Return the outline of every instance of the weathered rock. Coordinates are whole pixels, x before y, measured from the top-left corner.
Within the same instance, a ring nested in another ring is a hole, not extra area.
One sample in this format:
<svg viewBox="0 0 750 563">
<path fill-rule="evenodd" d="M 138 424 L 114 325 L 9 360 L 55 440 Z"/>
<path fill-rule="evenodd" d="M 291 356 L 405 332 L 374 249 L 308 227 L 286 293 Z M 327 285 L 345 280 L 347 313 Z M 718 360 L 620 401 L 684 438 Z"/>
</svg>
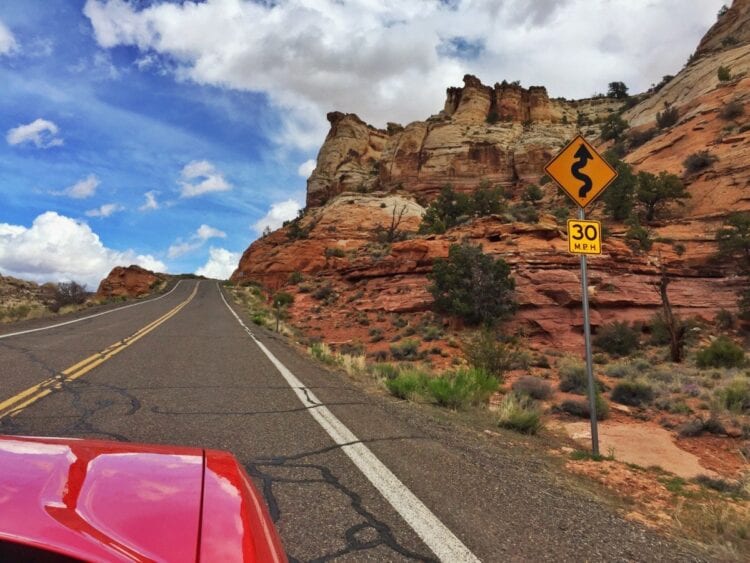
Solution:
<svg viewBox="0 0 750 563">
<path fill-rule="evenodd" d="M 734 0 L 731 7 L 718 17 L 717 22 L 713 25 L 702 39 L 696 51 L 696 56 L 724 49 L 743 43 L 750 42 L 750 0 Z"/>
<path fill-rule="evenodd" d="M 114 297 L 138 297 L 152 292 L 155 286 L 166 279 L 166 275 L 153 272 L 136 265 L 132 265 L 127 267 L 116 266 L 100 283 L 98 290 L 96 294 L 96 298 L 103 299 Z"/>
</svg>

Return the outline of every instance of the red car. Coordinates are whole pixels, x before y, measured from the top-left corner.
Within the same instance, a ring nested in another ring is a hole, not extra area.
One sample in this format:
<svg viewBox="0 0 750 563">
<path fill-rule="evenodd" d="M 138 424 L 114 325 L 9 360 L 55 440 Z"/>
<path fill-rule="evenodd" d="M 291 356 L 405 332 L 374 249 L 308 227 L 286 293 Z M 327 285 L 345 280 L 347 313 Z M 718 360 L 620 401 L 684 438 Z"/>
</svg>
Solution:
<svg viewBox="0 0 750 563">
<path fill-rule="evenodd" d="M 0 561 L 122 561 L 285 562 L 286 557 L 263 500 L 232 454 L 220 451 L 87 440 L 0 436 Z"/>
</svg>

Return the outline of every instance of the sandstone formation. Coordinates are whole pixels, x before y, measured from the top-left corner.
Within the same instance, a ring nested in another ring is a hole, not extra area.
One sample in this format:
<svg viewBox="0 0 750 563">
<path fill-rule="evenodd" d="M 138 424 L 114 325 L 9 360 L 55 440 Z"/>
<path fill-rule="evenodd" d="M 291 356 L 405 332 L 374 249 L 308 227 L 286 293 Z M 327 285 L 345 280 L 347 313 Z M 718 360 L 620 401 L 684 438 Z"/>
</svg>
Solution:
<svg viewBox="0 0 750 563">
<path fill-rule="evenodd" d="M 115 297 L 138 297 L 151 293 L 158 284 L 166 280 L 165 274 L 155 273 L 136 265 L 132 265 L 127 267 L 117 266 L 101 281 L 96 294 L 96 299 L 105 299 Z"/>
<path fill-rule="evenodd" d="M 750 42 L 750 0 L 735 0 L 726 11 L 722 10 L 716 22 L 702 39 L 696 51 L 696 55 L 702 55 L 729 47 Z"/>
<path fill-rule="evenodd" d="M 331 344 L 362 343 L 370 353 L 389 349 L 389 340 L 407 337 L 407 331 L 431 318 L 428 275 L 436 258 L 447 256 L 449 245 L 467 239 L 513 265 L 519 309 L 508 329 L 530 337 L 532 343 L 562 349 L 581 350 L 581 293 L 577 258 L 567 253 L 565 228 L 549 214 L 567 203 L 551 182 L 541 186 L 545 197 L 537 205 L 541 218 L 538 224 L 520 223 L 505 215 L 476 219 L 441 235 L 417 236 L 422 209 L 446 183 L 461 191 L 473 191 L 482 180 L 503 186 L 511 204 L 516 203 L 527 186 L 540 181 L 547 160 L 578 131 L 600 145 L 601 124 L 611 113 L 622 109 L 622 101 L 606 98 L 571 101 L 550 98 L 544 88 L 504 83 L 487 86 L 467 75 L 462 88 L 448 88 L 444 109 L 426 120 L 377 130 L 352 114 L 330 113 L 331 130 L 319 153 L 316 169 L 309 178 L 306 216 L 250 245 L 231 279 L 236 283 L 260 283 L 273 291 L 282 288 L 295 294 L 291 320 L 308 335 L 319 336 Z M 590 258 L 589 288 L 594 328 L 615 320 L 646 322 L 659 310 L 661 304 L 657 286 L 662 269 L 671 277 L 669 296 L 677 314 L 712 320 L 720 309 L 736 310 L 736 295 L 745 282 L 731 268 L 717 263 L 715 233 L 729 213 L 750 210 L 750 46 L 746 37 L 750 0 L 738 0 L 706 36 L 693 60 L 661 88 L 651 91 L 622 115 L 637 133 L 656 127 L 656 116 L 667 104 L 680 112 L 676 124 L 653 131 L 653 137 L 624 157 L 637 170 L 680 174 L 691 196 L 684 206 L 673 205 L 668 215 L 648 226 L 656 242 L 649 252 L 635 251 L 625 241 L 627 226 L 608 220 L 603 255 Z M 683 163 L 687 156 L 705 150 L 719 159 L 698 173 L 687 174 Z M 383 231 L 393 219 L 393 210 L 405 209 L 399 229 L 409 236 L 384 239 Z M 732 79 L 721 82 L 716 74 L 720 66 L 730 67 Z M 431 319 L 452 329 L 461 328 L 453 319 Z M 730 104 L 741 109 L 730 118 L 725 110 Z M 601 217 L 601 204 L 596 204 L 590 214 Z"/>
<path fill-rule="evenodd" d="M 482 179 L 510 187 L 520 182 L 539 181 L 541 168 L 576 131 L 578 122 L 589 124 L 584 133 L 594 139 L 600 131 L 598 124 L 619 106 L 619 102 L 606 98 L 573 102 L 550 99 L 544 87 L 523 88 L 519 85 L 505 82 L 492 87 L 483 85 L 476 77 L 467 74 L 462 88 L 448 88 L 444 109 L 436 116 L 404 126 L 391 123 L 386 131 L 365 124 L 355 114 L 329 113 L 330 131 L 319 153 L 316 167 L 308 180 L 307 207 L 319 206 L 344 191 L 363 192 L 405 190 L 420 200 L 430 200 L 446 183 L 461 191 L 472 191 Z"/>
</svg>

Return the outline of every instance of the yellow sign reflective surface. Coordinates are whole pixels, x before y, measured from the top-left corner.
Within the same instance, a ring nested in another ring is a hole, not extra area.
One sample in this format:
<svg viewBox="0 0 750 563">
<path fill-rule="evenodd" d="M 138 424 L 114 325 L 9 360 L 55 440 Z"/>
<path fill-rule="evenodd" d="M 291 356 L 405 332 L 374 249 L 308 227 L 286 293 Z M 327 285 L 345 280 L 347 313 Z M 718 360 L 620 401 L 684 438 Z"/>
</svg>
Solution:
<svg viewBox="0 0 750 563">
<path fill-rule="evenodd" d="M 599 221 L 579 220 L 571 220 L 567 221 L 568 229 L 569 252 L 575 254 L 601 254 L 602 250 L 602 245 L 601 224 Z"/>
<path fill-rule="evenodd" d="M 545 171 L 567 194 L 579 207 L 584 208 L 593 202 L 617 176 L 617 172 L 604 159 L 582 136 L 578 135 L 545 167 Z"/>
</svg>

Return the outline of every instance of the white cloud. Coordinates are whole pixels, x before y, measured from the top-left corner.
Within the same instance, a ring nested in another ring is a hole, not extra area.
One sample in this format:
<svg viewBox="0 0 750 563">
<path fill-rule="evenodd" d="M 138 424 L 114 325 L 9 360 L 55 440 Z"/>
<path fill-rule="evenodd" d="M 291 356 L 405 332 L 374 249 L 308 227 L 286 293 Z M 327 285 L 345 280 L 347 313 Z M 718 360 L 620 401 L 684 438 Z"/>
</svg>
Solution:
<svg viewBox="0 0 750 563">
<path fill-rule="evenodd" d="M 202 240 L 207 240 L 211 238 L 226 238 L 226 233 L 218 229 L 216 229 L 205 224 L 202 224 L 197 230 L 195 235 Z"/>
<path fill-rule="evenodd" d="M 18 49 L 18 44 L 13 34 L 7 26 L 0 20 L 0 55 L 7 55 Z"/>
<path fill-rule="evenodd" d="M 298 169 L 298 175 L 302 177 L 307 179 L 312 173 L 316 166 L 316 162 L 314 159 L 310 159 L 301 164 Z"/>
<path fill-rule="evenodd" d="M 90 175 L 65 189 L 60 191 L 56 191 L 50 192 L 54 195 L 65 196 L 75 199 L 83 199 L 91 197 L 95 195 L 97 187 L 101 184 L 99 180 L 95 175 L 91 174 Z"/>
<path fill-rule="evenodd" d="M 170 259 L 176 258 L 197 250 L 202 247 L 205 242 L 212 238 L 226 238 L 226 233 L 203 223 L 187 241 L 179 239 L 169 247 L 167 254 Z"/>
<path fill-rule="evenodd" d="M 58 137 L 59 129 L 55 123 L 41 118 L 39 118 L 31 123 L 13 128 L 8 131 L 6 137 L 7 143 L 14 146 L 26 143 L 34 144 L 38 148 L 48 148 L 63 145 L 64 142 L 62 138 Z"/>
<path fill-rule="evenodd" d="M 217 192 L 230 190 L 232 186 L 226 182 L 222 173 L 217 170 L 213 164 L 204 160 L 202 161 L 193 161 L 186 165 L 181 172 L 181 179 L 179 183 L 181 186 L 181 197 L 186 198 L 193 197 L 211 192 Z"/>
<path fill-rule="evenodd" d="M 29 227 L 0 223 L 0 269 L 4 274 L 39 282 L 76 280 L 94 290 L 101 279 L 105 277 L 114 266 L 137 264 L 151 270 L 165 272 L 165 264 L 150 255 L 140 255 L 131 250 L 119 251 L 105 247 L 98 236 L 88 225 L 52 211 L 48 211 L 38 216 Z"/>
<path fill-rule="evenodd" d="M 267 228 L 274 230 L 282 226 L 284 221 L 291 220 L 296 217 L 298 212 L 303 206 L 297 201 L 291 198 L 284 201 L 273 203 L 266 215 L 252 225 L 252 227 L 259 235 Z"/>
<path fill-rule="evenodd" d="M 104 218 L 109 217 L 115 213 L 124 210 L 124 207 L 118 204 L 111 203 L 109 204 L 104 204 L 97 208 L 86 211 L 85 215 L 89 217 L 97 217 Z"/>
<path fill-rule="evenodd" d="M 486 82 L 520 79 L 524 85 L 539 84 L 547 85 L 552 96 L 581 97 L 605 90 L 609 81 L 624 80 L 635 92 L 678 70 L 712 22 L 724 0 L 708 0 L 687 3 L 682 0 L 592 2 L 588 0 L 515 0 L 415 1 L 387 0 L 280 0 L 272 2 L 229 0 L 209 0 L 199 3 L 153 2 L 143 9 L 122 0 L 88 0 L 83 11 L 91 21 L 98 44 L 106 49 L 121 45 L 137 46 L 143 56 L 157 56 L 170 63 L 176 78 L 214 86 L 266 93 L 283 118 L 279 142 L 313 150 L 320 145 L 327 131 L 324 114 L 332 109 L 357 113 L 365 120 L 381 127 L 388 121 L 406 122 L 427 117 L 441 108 L 446 85 L 459 85 L 463 73 L 475 73 Z"/>
<path fill-rule="evenodd" d="M 205 265 L 198 269 L 195 273 L 209 278 L 218 279 L 228 279 L 236 268 L 239 262 L 240 257 L 240 253 L 234 253 L 222 248 L 211 247 L 209 251 L 209 258 Z"/>
<path fill-rule="evenodd" d="M 160 207 L 158 202 L 156 196 L 158 192 L 154 191 L 149 191 L 144 194 L 145 200 L 144 204 L 139 207 L 139 211 L 145 211 L 156 210 Z"/>
</svg>

